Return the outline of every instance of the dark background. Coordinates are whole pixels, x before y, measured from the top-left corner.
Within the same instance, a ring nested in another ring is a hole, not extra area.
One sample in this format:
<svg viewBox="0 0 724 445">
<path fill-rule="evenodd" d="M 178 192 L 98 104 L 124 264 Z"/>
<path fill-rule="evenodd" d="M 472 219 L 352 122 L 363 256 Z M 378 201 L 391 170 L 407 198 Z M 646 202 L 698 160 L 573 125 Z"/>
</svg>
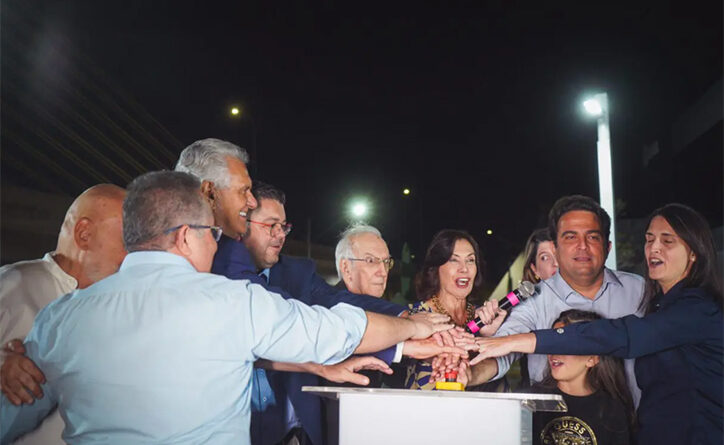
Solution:
<svg viewBox="0 0 724 445">
<path fill-rule="evenodd" d="M 490 280 L 496 281 L 534 228 L 543 225 L 550 205 L 563 194 L 580 193 L 598 198 L 595 122 L 582 116 L 580 103 L 587 93 L 606 90 L 610 101 L 615 195 L 624 202 L 617 218 L 641 218 L 660 204 L 681 201 L 702 211 L 714 227 L 722 224 L 722 145 L 721 93 L 718 122 L 681 150 L 673 150 L 672 135 L 678 121 L 722 78 L 722 1 L 686 2 L 423 2 L 409 3 L 329 2 L 31 1 L 6 0 L 1 3 L 2 75 L 0 122 L 2 133 L 1 184 L 73 196 L 92 184 L 107 181 L 123 185 L 143 171 L 172 167 L 179 152 L 192 141 L 210 136 L 226 139 L 248 148 L 253 159 L 252 176 L 283 188 L 288 195 L 287 216 L 296 225 L 290 237 L 304 241 L 310 217 L 313 242 L 332 246 L 346 223 L 349 198 L 364 195 L 373 207 L 369 222 L 380 228 L 396 258 L 405 239 L 419 258 L 437 229 L 466 228 L 482 243 Z M 227 112 L 232 104 L 242 107 L 242 118 L 232 119 Z M 653 158 L 643 148 L 656 144 Z M 413 190 L 409 198 L 402 195 L 403 186 Z"/>
</svg>

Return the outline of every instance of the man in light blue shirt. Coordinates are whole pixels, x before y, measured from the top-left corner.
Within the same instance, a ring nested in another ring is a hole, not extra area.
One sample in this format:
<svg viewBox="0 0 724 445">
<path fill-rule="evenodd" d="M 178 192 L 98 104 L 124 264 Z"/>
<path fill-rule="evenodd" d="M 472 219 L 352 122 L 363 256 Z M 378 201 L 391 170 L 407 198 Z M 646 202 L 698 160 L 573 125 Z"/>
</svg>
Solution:
<svg viewBox="0 0 724 445">
<path fill-rule="evenodd" d="M 610 217 L 592 198 L 578 195 L 561 197 L 551 209 L 549 216 L 549 231 L 555 243 L 557 260 L 559 267 L 558 273 L 538 284 L 538 294 L 515 307 L 495 335 L 504 336 L 551 328 L 553 322 L 561 312 L 571 309 L 595 312 L 605 318 L 618 318 L 633 314 L 641 315 L 639 308 L 643 294 L 643 280 L 639 275 L 607 269 L 604 264 L 609 251 Z M 469 384 L 477 384 L 504 376 L 512 364 L 522 354 L 514 353 L 507 356 L 485 360 L 472 367 Z M 541 382 L 548 368 L 547 357 L 543 355 L 529 354 L 528 367 L 531 382 Z M 625 364 L 628 382 L 635 404 L 641 398 L 633 370 L 633 360 L 627 360 Z M 485 317 L 490 318 L 498 306 L 487 302 L 483 312 Z"/>
<path fill-rule="evenodd" d="M 329 310 L 281 297 L 245 280 L 234 281 L 209 273 L 220 230 L 213 225 L 213 215 L 199 191 L 201 183 L 189 174 L 177 172 L 153 172 L 137 178 L 129 186 L 123 214 L 124 240 L 129 253 L 117 273 L 87 288 L 63 296 L 46 307 L 38 315 L 25 344 L 28 355 L 45 374 L 44 396 L 32 405 L 12 406 L 4 397 L 0 402 L 0 443 L 8 443 L 33 427 L 57 405 L 67 425 L 62 437 L 69 443 L 249 443 L 250 378 L 254 361 L 261 357 L 277 361 L 335 363 L 352 354 L 376 351 L 409 338 L 426 338 L 435 331 L 450 328 L 438 318 L 412 320 L 369 313 L 342 303 Z"/>
</svg>

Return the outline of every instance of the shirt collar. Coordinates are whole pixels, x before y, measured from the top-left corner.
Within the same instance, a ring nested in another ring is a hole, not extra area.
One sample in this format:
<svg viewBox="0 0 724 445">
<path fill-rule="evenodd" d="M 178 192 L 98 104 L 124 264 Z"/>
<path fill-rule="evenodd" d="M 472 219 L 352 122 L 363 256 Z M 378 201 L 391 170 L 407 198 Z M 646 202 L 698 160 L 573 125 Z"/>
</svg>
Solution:
<svg viewBox="0 0 724 445">
<path fill-rule="evenodd" d="M 270 276 L 270 269 L 268 268 L 266 268 L 261 271 L 260 271 L 258 275 L 260 276 L 264 276 L 268 283 Z"/>
<path fill-rule="evenodd" d="M 546 282 L 561 300 L 565 302 L 571 294 L 579 295 L 562 277 L 559 272 L 549 278 Z M 595 301 L 597 299 L 605 292 L 609 285 L 622 287 L 622 284 L 616 275 L 615 272 L 607 268 L 604 268 L 603 282 L 594 299 Z"/>
<path fill-rule="evenodd" d="M 77 288 L 78 284 L 77 280 L 72 276 L 65 272 L 57 263 L 53 257 L 55 251 L 44 254 L 42 260 L 50 264 L 51 272 L 54 276 L 68 284 L 68 287 Z"/>
<path fill-rule="evenodd" d="M 118 271 L 122 271 L 128 268 L 144 264 L 160 264 L 173 265 L 185 267 L 195 271 L 196 270 L 187 259 L 179 255 L 164 251 L 138 251 L 127 254 Z"/>
</svg>

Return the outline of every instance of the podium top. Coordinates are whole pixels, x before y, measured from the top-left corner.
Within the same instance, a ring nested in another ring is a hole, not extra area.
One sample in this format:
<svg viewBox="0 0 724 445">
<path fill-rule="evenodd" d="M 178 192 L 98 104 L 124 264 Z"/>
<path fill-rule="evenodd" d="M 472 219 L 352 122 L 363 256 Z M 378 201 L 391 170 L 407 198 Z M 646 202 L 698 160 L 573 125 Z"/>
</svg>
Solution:
<svg viewBox="0 0 724 445">
<path fill-rule="evenodd" d="M 432 397 L 455 398 L 482 399 L 513 400 L 518 401 L 524 406 L 533 411 L 563 412 L 567 411 L 567 407 L 561 395 L 553 394 L 504 393 L 490 392 L 438 391 L 411 390 L 405 389 L 331 387 L 309 386 L 303 386 L 301 391 L 313 393 L 321 397 L 337 400 L 342 394 L 372 395 L 376 394 L 385 395 L 395 395 L 413 397 Z"/>
</svg>

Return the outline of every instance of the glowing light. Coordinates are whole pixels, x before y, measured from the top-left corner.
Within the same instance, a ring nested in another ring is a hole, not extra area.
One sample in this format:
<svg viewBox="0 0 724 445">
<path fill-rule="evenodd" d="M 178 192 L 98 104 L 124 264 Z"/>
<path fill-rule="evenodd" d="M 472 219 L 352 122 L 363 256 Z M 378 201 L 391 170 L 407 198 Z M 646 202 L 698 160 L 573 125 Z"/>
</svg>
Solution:
<svg viewBox="0 0 724 445">
<path fill-rule="evenodd" d="M 367 212 L 368 212 L 368 208 L 366 204 L 362 202 L 358 202 L 353 204 L 351 208 L 352 214 L 356 217 L 360 218 L 366 216 Z"/>
<path fill-rule="evenodd" d="M 237 107 L 232 107 L 230 110 L 230 114 L 233 116 L 238 116 L 240 113 L 240 109 Z"/>
<path fill-rule="evenodd" d="M 589 99 L 583 102 L 584 109 L 593 116 L 600 116 L 603 111 L 602 107 L 600 103 L 597 99 Z"/>
<path fill-rule="evenodd" d="M 410 195 L 411 192 L 409 188 L 405 188 L 402 193 L 404 194 L 402 195 Z"/>
<path fill-rule="evenodd" d="M 492 229 L 487 229 L 486 232 L 487 235 L 492 235 L 493 233 Z"/>
</svg>

